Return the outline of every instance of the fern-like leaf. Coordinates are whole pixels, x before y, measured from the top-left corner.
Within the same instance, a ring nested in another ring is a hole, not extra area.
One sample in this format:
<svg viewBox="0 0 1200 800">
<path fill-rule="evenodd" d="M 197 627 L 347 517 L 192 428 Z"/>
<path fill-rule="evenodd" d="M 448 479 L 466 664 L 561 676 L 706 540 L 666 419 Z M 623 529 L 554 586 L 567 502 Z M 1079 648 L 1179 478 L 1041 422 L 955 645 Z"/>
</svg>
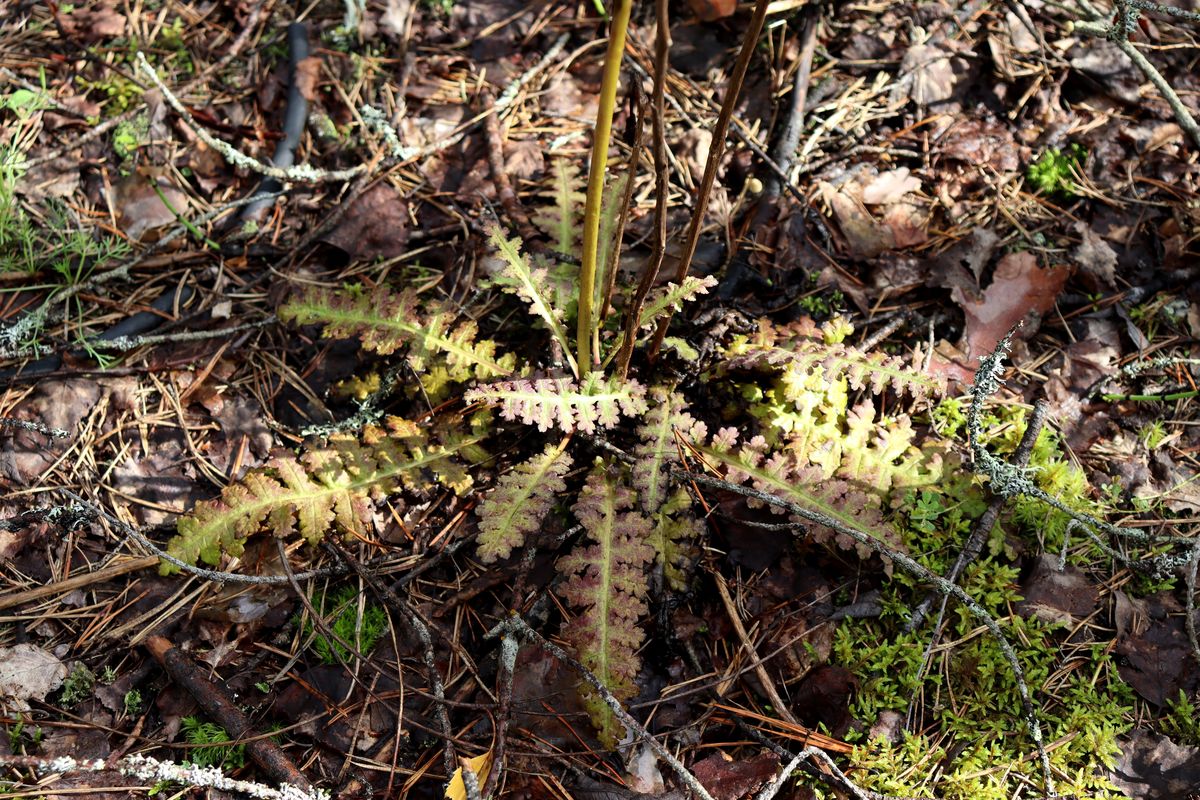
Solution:
<svg viewBox="0 0 1200 800">
<path fill-rule="evenodd" d="M 515 367 L 515 355 L 496 356 L 496 344 L 490 340 L 476 342 L 477 326 L 470 320 L 453 327 L 453 315 L 439 310 L 425 316 L 419 311 L 414 292 L 407 290 L 397 294 L 381 288 L 370 294 L 358 296 L 321 290 L 313 290 L 281 307 L 278 312 L 281 319 L 299 324 L 323 323 L 325 337 L 359 337 L 364 348 L 385 355 L 407 347 L 410 365 L 419 373 L 427 371 L 434 360 L 444 361 L 451 381 L 464 382 L 471 379 L 485 380 L 511 375 Z"/>
<path fill-rule="evenodd" d="M 943 390 L 943 383 L 896 358 L 863 353 L 842 341 L 853 329 L 840 317 L 817 329 L 808 319 L 780 328 L 763 321 L 753 336 L 734 342 L 725 370 L 751 369 L 775 374 L 774 384 L 764 392 L 751 413 L 768 423 L 768 436 L 784 440 L 784 447 L 802 463 L 817 467 L 825 479 L 843 478 L 882 497 L 894 488 L 927 485 L 937 482 L 942 475 L 942 454 L 932 445 L 921 451 L 913 444 L 916 437 L 909 418 L 902 413 L 891 419 L 876 419 L 875 406 L 868 396 L 850 408 L 850 388 L 876 395 L 888 389 L 924 396 Z"/>
<path fill-rule="evenodd" d="M 470 487 L 470 477 L 453 456 L 476 446 L 476 437 L 445 444 L 429 444 L 411 423 L 391 418 L 388 429 L 368 428 L 361 441 L 349 436 L 331 437 L 326 446 L 307 449 L 299 458 L 287 452 L 273 457 L 264 467 L 251 471 L 241 480 L 227 486 L 218 498 L 200 503 L 177 523 L 177 535 L 168 542 L 167 552 L 186 563 L 218 564 L 222 554 L 241 555 L 245 540 L 265 526 L 284 538 L 296 532 L 311 544 L 317 544 L 335 525 L 348 533 L 366 535 L 365 523 L 370 517 L 370 500 L 402 488 L 416 489 L 431 486 L 430 474 L 461 493 Z M 174 571 L 167 564 L 163 572 Z"/>
<path fill-rule="evenodd" d="M 656 325 L 660 317 L 666 313 L 680 311 L 685 303 L 705 294 L 719 283 L 714 276 L 698 277 L 688 275 L 681 284 L 669 283 L 649 294 L 641 310 L 639 318 L 639 328 L 644 329 Z"/>
<path fill-rule="evenodd" d="M 768 453 L 767 445 L 763 437 L 755 437 L 736 451 L 736 431 L 722 429 L 709 447 L 699 448 L 706 460 L 724 467 L 726 479 L 734 483 L 748 483 L 754 488 L 828 517 L 844 525 L 857 529 L 888 543 L 893 549 L 904 550 L 902 543 L 892 527 L 886 524 L 880 510 L 880 497 L 865 492 L 850 481 L 828 479 L 818 468 L 803 463 L 791 452 Z M 811 535 L 818 542 L 832 542 L 844 549 L 855 549 L 862 558 L 870 557 L 872 551 L 852 538 L 821 525 L 815 525 L 797 516 L 793 521 L 806 524 Z M 754 507 L 764 505 L 752 499 L 747 503 Z M 770 506 L 775 513 L 786 513 L 784 509 Z"/>
<path fill-rule="evenodd" d="M 637 653 L 644 637 L 636 621 L 646 613 L 647 582 L 644 568 L 655 555 L 645 540 L 651 530 L 651 521 L 633 509 L 633 492 L 619 485 L 602 466 L 593 471 L 572 509 L 592 544 L 574 550 L 556 563 L 560 572 L 570 576 L 558 589 L 567 602 L 584 610 L 563 633 L 577 651 L 579 658 L 618 699 L 628 699 L 636 693 L 635 679 L 640 665 Z M 590 713 L 602 743 L 611 748 L 623 737 L 623 729 L 603 700 L 585 685 L 580 690 Z"/>
<path fill-rule="evenodd" d="M 579 250 L 579 239 L 581 228 L 580 219 L 585 197 L 581 189 L 583 184 L 578 166 L 571 160 L 564 158 L 558 158 L 553 160 L 554 176 L 553 205 L 548 206 L 534 215 L 533 222 L 551 235 L 556 251 L 566 254 L 577 254 Z"/>
<path fill-rule="evenodd" d="M 567 433 L 577 430 L 593 434 L 598 427 L 608 428 L 617 424 L 622 414 L 635 417 L 646 410 L 645 387 L 631 379 L 606 378 L 599 372 L 591 372 L 580 383 L 567 378 L 511 381 L 479 386 L 467 392 L 463 398 L 469 403 L 480 402 L 499 407 L 503 418 L 536 426 L 543 432 L 554 426 Z"/>
<path fill-rule="evenodd" d="M 515 467 L 512 471 L 500 477 L 494 490 L 478 505 L 477 512 L 479 519 L 478 556 L 485 563 L 508 557 L 513 549 L 522 545 L 529 534 L 537 530 L 552 507 L 557 495 L 566 489 L 564 478 L 572 463 L 571 457 L 565 453 L 566 440 L 558 445 L 547 445 L 544 452 Z"/>
<path fill-rule="evenodd" d="M 802 384 L 804 377 L 816 375 L 827 382 L 845 378 L 851 388 L 879 394 L 888 389 L 921 397 L 944 393 L 945 379 L 923 373 L 902 358 L 879 353 L 865 353 L 841 340 L 851 329 L 840 319 L 828 323 L 822 328 L 816 328 L 809 319 L 788 326 L 778 327 L 765 320 L 759 320 L 757 333 L 752 338 L 739 341 L 729 348 L 727 366 L 732 369 L 745 369 L 765 366 L 786 367 L 791 376 L 785 376 L 785 381 Z"/>
<path fill-rule="evenodd" d="M 564 316 L 562 310 L 553 306 L 550 301 L 552 293 L 547 283 L 548 271 L 545 267 L 533 268 L 521 250 L 522 243 L 520 238 L 508 238 L 499 226 L 492 226 L 489 239 L 504 264 L 502 271 L 494 278 L 494 282 L 508 292 L 515 294 L 529 304 L 530 308 L 547 326 L 569 361 L 573 372 L 578 374 L 571 348 L 563 322 Z"/>
<path fill-rule="evenodd" d="M 637 432 L 640 440 L 634 451 L 635 458 L 631 479 L 638 492 L 640 505 L 654 522 L 654 529 L 649 540 L 664 571 L 664 575 L 674 589 L 683 589 L 687 583 L 681 567 L 689 555 L 688 541 L 702 533 L 702 525 L 691 513 L 691 498 L 685 489 L 672 487 L 669 472 L 679 461 L 677 436 L 688 442 L 701 442 L 707 438 L 705 425 L 691 417 L 682 398 L 665 387 L 654 387 L 650 392 L 650 409 Z"/>
</svg>

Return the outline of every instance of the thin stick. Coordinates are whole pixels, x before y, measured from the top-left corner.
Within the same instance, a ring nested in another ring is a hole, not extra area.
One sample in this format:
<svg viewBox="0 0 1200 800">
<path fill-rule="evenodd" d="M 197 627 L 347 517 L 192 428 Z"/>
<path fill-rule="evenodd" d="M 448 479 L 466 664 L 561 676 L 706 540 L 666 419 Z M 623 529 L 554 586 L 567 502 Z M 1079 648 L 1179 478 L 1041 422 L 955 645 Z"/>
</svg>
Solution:
<svg viewBox="0 0 1200 800">
<path fill-rule="evenodd" d="M 242 153 L 231 145 L 210 135 L 207 130 L 198 123 L 186 108 L 164 83 L 143 53 L 139 51 L 136 56 L 138 65 L 162 93 L 165 101 L 180 115 L 201 141 L 218 152 L 233 166 L 249 170 L 270 178 L 283 182 L 316 183 L 346 181 L 364 172 L 368 168 L 364 163 L 346 170 L 328 171 L 315 168 L 310 165 L 302 165 L 283 168 L 268 165 Z M 263 199 L 256 196 L 255 201 Z"/>
<path fill-rule="evenodd" d="M 764 185 L 764 198 L 771 201 L 780 195 L 783 182 L 788 181 L 787 175 L 791 169 L 805 121 L 805 110 L 811 79 L 811 69 L 815 51 L 817 30 L 820 23 L 820 6 L 811 3 L 801 11 L 804 24 L 799 61 L 793 85 L 788 121 L 772 153 L 774 159 L 783 175 L 771 170 Z"/>
<path fill-rule="evenodd" d="M 624 340 L 618 353 L 616 372 L 622 381 L 626 378 L 637 335 L 637 329 L 645 299 L 662 266 L 665 257 L 667 236 L 666 217 L 668 196 L 670 191 L 665 129 L 665 89 L 670 43 L 668 0 L 656 0 L 656 30 L 653 87 L 653 121 L 652 132 L 655 173 L 655 194 L 653 254 L 647 265 L 627 310 L 624 325 Z"/>
<path fill-rule="evenodd" d="M 722 603 L 744 648 L 755 661 L 754 670 L 767 696 L 779 714 L 788 722 L 798 726 L 798 721 L 780 695 L 762 660 L 758 658 L 756 651 L 745 628 L 723 577 L 719 574 L 713 576 Z"/>
<path fill-rule="evenodd" d="M 752 56 L 764 23 L 770 0 L 756 0 L 754 13 L 743 40 L 741 49 L 727 88 L 724 100 L 714 131 L 704 173 L 680 258 L 674 281 L 680 284 L 686 276 L 696 249 L 708 202 L 724 150 L 729 124 Z M 650 359 L 655 358 L 665 337 L 672 313 L 669 309 L 659 323 L 647 352 Z"/>
<path fill-rule="evenodd" d="M 1121 30 L 1102 23 L 1084 22 L 1073 23 L 1073 28 L 1081 34 L 1105 38 L 1120 48 L 1162 94 L 1176 120 L 1192 140 L 1192 144 L 1200 149 L 1200 126 L 1175 91 L 1153 64 L 1127 39 Z"/>
<path fill-rule="evenodd" d="M 0 610 L 39 600 L 43 598 L 76 590 L 126 574 L 154 567 L 160 562 L 156 555 L 117 560 L 105 567 L 89 572 L 74 575 L 70 578 L 12 594 L 0 598 Z"/>
<path fill-rule="evenodd" d="M 966 568 L 978 557 L 1008 498 L 998 495 L 993 498 L 985 511 L 972 527 L 972 532 L 957 560 L 945 578 L 954 583 Z M 1012 463 L 1019 468 L 1024 468 L 1028 463 L 1034 446 L 1044 424 L 1048 406 L 1044 400 L 1039 400 L 1035 405 L 1022 438 L 1012 457 Z M 912 616 L 904 628 L 905 632 L 912 632 L 920 627 L 933 601 L 933 596 L 929 595 L 915 608 Z M 934 645 L 937 637 L 935 633 L 930 648 Z M 943 601 L 943 613 L 946 606 Z"/>
<path fill-rule="evenodd" d="M 179 765 L 138 754 L 115 760 L 94 759 L 81 761 L 69 756 L 54 757 L 0 755 L 0 767 L 33 769 L 43 775 L 77 772 L 100 772 L 114 769 L 125 775 L 153 783 L 171 781 L 194 787 L 209 787 L 226 792 L 234 792 L 262 800 L 330 800 L 329 791 L 322 789 L 304 789 L 288 785 L 277 788 L 254 782 L 236 780 L 228 777 L 218 768 L 193 765 Z"/>
</svg>

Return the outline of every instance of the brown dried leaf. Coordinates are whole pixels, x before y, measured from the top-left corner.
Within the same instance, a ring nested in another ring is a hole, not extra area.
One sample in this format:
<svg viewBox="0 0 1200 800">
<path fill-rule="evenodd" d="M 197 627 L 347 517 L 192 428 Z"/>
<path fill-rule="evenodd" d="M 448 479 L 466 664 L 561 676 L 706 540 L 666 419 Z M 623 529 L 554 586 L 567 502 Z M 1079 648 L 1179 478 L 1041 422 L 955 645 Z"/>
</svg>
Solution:
<svg viewBox="0 0 1200 800">
<path fill-rule="evenodd" d="M 1177 696 L 1180 690 L 1191 693 L 1200 681 L 1200 673 L 1193 669 L 1190 643 L 1184 630 L 1184 621 L 1175 602 L 1167 595 L 1138 599 L 1129 598 L 1123 591 L 1114 591 L 1115 601 L 1114 619 L 1117 635 L 1114 652 L 1125 660 L 1117 666 L 1121 677 L 1144 699 L 1160 707 Z"/>
<path fill-rule="evenodd" d="M 910 174 L 910 170 L 906 167 L 900 167 L 879 174 L 865 185 L 862 191 L 862 199 L 864 203 L 872 205 L 886 205 L 894 203 L 902 199 L 906 193 L 921 191 L 921 181 Z"/>
<path fill-rule="evenodd" d="M 381 182 L 356 199 L 336 227 L 324 237 L 324 241 L 344 251 L 354 260 L 368 260 L 374 258 L 391 258 L 404 254 L 409 232 L 408 204 L 396 189 L 386 182 Z"/>
<path fill-rule="evenodd" d="M 700 761 L 693 765 L 693 774 L 710 793 L 715 800 L 739 800 L 750 795 L 767 782 L 773 779 L 779 766 L 779 758 L 772 753 L 764 752 L 752 758 L 734 760 L 728 755 L 718 752 Z"/>
<path fill-rule="evenodd" d="M 980 169 L 986 167 L 1002 174 L 1017 170 L 1020 165 L 1020 154 L 1011 129 L 993 120 L 979 119 L 968 119 L 949 128 L 938 140 L 938 151 L 943 157 L 963 162 L 970 168 Z"/>
<path fill-rule="evenodd" d="M 0 705 L 9 705 L 19 710 L 28 709 L 28 700 L 42 700 L 61 685 L 68 672 L 66 666 L 54 655 L 32 644 L 18 644 L 13 646 L 0 648 Z"/>
<path fill-rule="evenodd" d="M 953 54 L 943 47 L 928 43 L 910 45 L 901 63 L 900 74 L 904 76 L 911 76 L 911 82 L 908 88 L 908 96 L 919 105 L 924 106 L 949 99 L 954 95 L 954 91 L 959 79 L 952 62 Z"/>
<path fill-rule="evenodd" d="M 1180 745 L 1166 737 L 1140 727 L 1131 733 L 1128 739 L 1120 742 L 1121 754 L 1112 773 L 1108 776 L 1125 795 L 1143 800 L 1175 800 L 1179 798 L 1195 797 L 1195 788 L 1200 785 L 1200 748 Z"/>
<path fill-rule="evenodd" d="M 1028 320 L 1024 335 L 1031 335 L 1036 329 L 1040 315 L 1052 309 L 1070 273 L 1069 269 L 1062 267 L 1043 268 L 1038 265 L 1036 255 L 1027 251 L 1005 254 L 997 264 L 992 283 L 984 292 L 982 299 L 976 299 L 958 286 L 950 292 L 953 299 L 963 310 L 967 320 L 961 346 L 969 358 L 977 358 L 992 352 L 1000 339 L 1019 321 Z"/>
<path fill-rule="evenodd" d="M 728 17 L 733 14 L 737 6 L 736 0 L 688 0 L 688 5 L 701 21 L 709 22 Z"/>
<path fill-rule="evenodd" d="M 301 95 L 311 103 L 318 99 L 318 86 L 320 78 L 322 59 L 318 56 L 311 56 L 297 62 L 294 74 L 294 79 Z"/>
<path fill-rule="evenodd" d="M 127 18 L 116 11 L 115 4 L 108 0 L 77 8 L 68 14 L 61 14 L 59 18 L 65 31 L 86 43 L 91 43 L 101 39 L 119 36 L 125 33 Z"/>
<path fill-rule="evenodd" d="M 1021 595 L 1023 599 L 1017 605 L 1018 612 L 1025 616 L 1034 616 L 1046 623 L 1061 623 L 1072 627 L 1095 612 L 1098 601 L 1098 588 L 1077 567 L 1069 566 L 1059 572 L 1058 557 L 1050 555 L 1041 555 L 1032 572 L 1022 585 Z"/>
<path fill-rule="evenodd" d="M 154 240 L 158 230 L 177 221 L 177 214 L 186 217 L 190 211 L 190 201 L 187 195 L 166 177 L 154 170 L 142 169 L 118 182 L 113 189 L 113 203 L 119 226 L 130 238 L 140 240 Z"/>
<path fill-rule="evenodd" d="M 1080 244 L 1072 253 L 1072 257 L 1082 272 L 1094 279 L 1101 286 L 1111 289 L 1115 287 L 1115 272 L 1118 262 L 1117 255 L 1111 246 L 1086 223 L 1081 220 L 1074 224 L 1075 231 L 1080 234 L 1082 240 Z"/>
</svg>

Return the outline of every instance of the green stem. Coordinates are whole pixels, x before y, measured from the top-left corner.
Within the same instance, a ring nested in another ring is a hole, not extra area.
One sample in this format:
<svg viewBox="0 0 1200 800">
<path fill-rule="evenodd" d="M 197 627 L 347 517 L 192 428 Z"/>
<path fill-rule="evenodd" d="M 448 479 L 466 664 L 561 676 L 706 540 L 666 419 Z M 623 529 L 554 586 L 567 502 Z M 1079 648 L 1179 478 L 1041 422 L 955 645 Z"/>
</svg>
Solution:
<svg viewBox="0 0 1200 800">
<path fill-rule="evenodd" d="M 608 46 L 605 61 L 596 123 L 592 146 L 591 161 L 584 216 L 582 265 L 579 283 L 577 346 L 579 370 L 584 375 L 593 367 L 591 347 L 595 285 L 598 251 L 601 204 L 613 116 L 627 29 L 633 0 L 616 0 L 613 11 Z"/>
</svg>

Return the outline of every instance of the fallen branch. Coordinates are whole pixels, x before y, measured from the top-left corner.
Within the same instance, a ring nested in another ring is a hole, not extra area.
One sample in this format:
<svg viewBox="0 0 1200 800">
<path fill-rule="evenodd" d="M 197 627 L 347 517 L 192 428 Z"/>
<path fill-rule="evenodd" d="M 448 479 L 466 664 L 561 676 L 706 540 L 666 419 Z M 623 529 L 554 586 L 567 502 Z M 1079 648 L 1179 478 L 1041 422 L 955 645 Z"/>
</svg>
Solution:
<svg viewBox="0 0 1200 800">
<path fill-rule="evenodd" d="M 160 636 L 150 636 L 143 643 L 145 648 L 165 670 L 174 682 L 186 690 L 206 714 L 224 729 L 235 743 L 243 743 L 247 754 L 275 780 L 310 793 L 313 787 L 278 744 L 268 736 L 254 736 L 253 724 L 221 687 L 200 673 L 195 664 L 168 640 Z"/>
<path fill-rule="evenodd" d="M 285 784 L 278 788 L 259 783 L 228 778 L 219 768 L 176 764 L 141 755 L 134 755 L 108 762 L 102 759 L 80 761 L 68 756 L 49 758 L 30 756 L 0 755 L 0 767 L 32 769 L 43 775 L 67 773 L 117 771 L 124 775 L 151 783 L 174 782 L 197 788 L 211 788 L 226 792 L 234 792 L 262 800 L 330 800 L 329 792 L 323 789 L 303 788 Z"/>
</svg>

